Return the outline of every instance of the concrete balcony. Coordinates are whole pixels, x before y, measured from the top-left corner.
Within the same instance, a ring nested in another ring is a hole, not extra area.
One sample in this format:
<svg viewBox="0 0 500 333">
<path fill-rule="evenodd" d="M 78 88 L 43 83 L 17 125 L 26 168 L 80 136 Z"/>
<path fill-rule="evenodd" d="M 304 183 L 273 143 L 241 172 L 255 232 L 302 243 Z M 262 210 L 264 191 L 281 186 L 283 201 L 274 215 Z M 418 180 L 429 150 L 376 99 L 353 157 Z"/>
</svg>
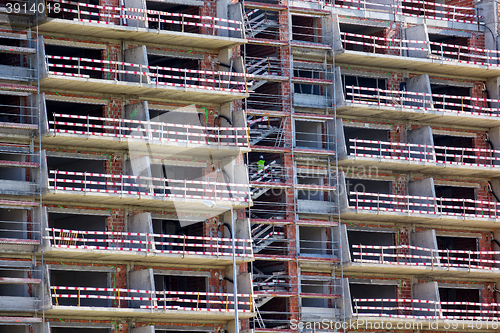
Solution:
<svg viewBox="0 0 500 333">
<path fill-rule="evenodd" d="M 41 33 L 56 33 L 63 31 L 68 34 L 102 38 L 134 41 L 140 44 L 149 43 L 188 47 L 195 45 L 200 48 L 215 50 L 236 46 L 246 43 L 241 17 L 235 9 L 225 15 L 235 14 L 235 19 L 185 14 L 181 12 L 169 12 L 148 9 L 146 3 L 137 1 L 133 7 L 118 7 L 103 5 L 95 5 L 73 1 L 66 1 L 52 0 L 46 3 L 54 8 L 42 22 L 39 27 Z M 56 5 L 59 10 L 55 11 Z"/>
<path fill-rule="evenodd" d="M 129 62 L 120 62 L 104 60 L 53 55 L 46 55 L 43 50 L 39 55 L 40 61 L 40 84 L 42 89 L 47 91 L 110 94 L 124 94 L 142 99 L 183 103 L 189 103 L 220 104 L 248 97 L 245 73 L 210 71 L 194 69 L 153 66 L 149 66 L 145 60 L 141 63 L 133 62 L 139 60 L 133 60 Z M 144 48 L 139 48 L 138 52 L 144 51 L 142 58 L 147 59 Z"/>
<path fill-rule="evenodd" d="M 192 322 L 221 322 L 234 320 L 234 302 L 232 293 L 227 293 L 180 291 L 156 291 L 153 287 L 152 290 L 98 287 L 50 286 L 50 301 L 45 311 L 46 315 L 82 317 L 95 319 L 102 318 L 137 318 L 161 320 L 188 320 Z M 238 294 L 238 314 L 240 318 L 245 319 L 254 316 L 252 294 Z"/>
<path fill-rule="evenodd" d="M 37 74 L 35 67 L 31 62 L 26 60 L 27 57 L 36 54 L 36 41 L 31 39 L 28 34 L 18 34 L 3 32 L 1 37 L 0 46 L 0 53 L 7 55 L 0 60 L 0 79 L 11 81 L 21 81 L 27 83 L 35 79 Z"/>
<path fill-rule="evenodd" d="M 39 204 L 31 201 L 0 200 L 0 253 L 22 254 L 27 253 L 31 254 L 37 249 L 40 244 L 40 239 Z M 32 221 L 28 221 L 30 213 L 32 217 Z"/>
<path fill-rule="evenodd" d="M 51 258 L 84 259 L 127 261 L 141 261 L 156 263 L 184 264 L 206 266 L 213 266 L 232 265 L 232 251 L 231 238 L 207 237 L 183 235 L 170 235 L 150 233 L 126 232 L 113 232 L 46 228 L 44 238 L 47 242 L 44 252 L 44 257 Z M 239 264 L 253 260 L 252 243 L 251 239 L 242 239 L 236 238 L 235 259 Z M 239 225 L 246 221 L 237 221 Z"/>
<path fill-rule="evenodd" d="M 421 275 L 432 276 L 437 278 L 480 279 L 484 280 L 493 279 L 500 273 L 500 261 L 495 259 L 500 255 L 499 251 L 476 251 L 454 250 L 444 250 L 419 247 L 410 245 L 388 246 L 380 246 L 352 244 L 353 251 L 351 256 L 351 261 L 344 264 L 343 268 L 345 273 L 354 274 L 366 273 L 381 274 L 408 275 Z"/>
<path fill-rule="evenodd" d="M 346 219 L 364 221 L 379 221 L 396 223 L 401 222 L 435 226 L 436 224 L 450 226 L 486 228 L 496 228 L 500 215 L 500 203 L 480 200 L 435 197 L 415 195 L 397 195 L 381 193 L 371 193 L 351 191 L 345 200 L 349 202 L 347 206 L 341 209 L 341 217 Z"/>
<path fill-rule="evenodd" d="M 210 154 L 215 158 L 222 158 L 236 155 L 250 151 L 249 145 L 248 128 L 244 127 L 213 127 L 161 122 L 157 121 L 146 121 L 62 114 L 53 114 L 53 120 L 48 121 L 47 132 L 42 139 L 44 144 L 91 148 L 101 148 L 130 151 L 140 151 L 148 145 L 151 152 L 157 156 L 174 156 L 183 155 L 204 156 Z"/>
<path fill-rule="evenodd" d="M 42 298 L 40 293 L 42 284 L 40 266 L 36 267 L 31 260 L 24 260 L 22 259 L 12 260 L 5 256 L 0 262 L 0 288 L 2 291 L 0 298 L 0 310 L 4 312 L 19 313 L 32 313 L 42 307 Z"/>
<path fill-rule="evenodd" d="M 409 3 L 400 0 L 393 2 L 387 2 L 380 0 L 343 0 L 334 2 L 334 10 L 339 16 L 360 18 L 377 20 L 402 21 L 415 25 L 425 23 L 430 26 L 437 27 L 452 28 L 473 31 L 483 30 L 482 23 L 483 17 L 478 15 L 475 7 L 468 7 L 455 6 L 447 4 L 415 0 Z M 290 11 L 303 11 L 309 9 L 331 11 L 331 3 L 327 1 L 314 1 L 294 0 L 290 2 Z"/>
<path fill-rule="evenodd" d="M 496 99 L 475 98 L 467 96 L 461 96 L 434 94 L 427 90 L 418 88 L 419 81 L 428 82 L 428 77 L 424 75 L 407 83 L 408 91 L 400 91 L 354 86 L 345 86 L 345 94 L 342 101 L 337 101 L 339 106 L 337 110 L 339 116 L 354 116 L 367 117 L 381 119 L 404 120 L 410 119 L 423 122 L 464 126 L 474 126 L 487 128 L 500 126 L 500 100 Z"/>
<path fill-rule="evenodd" d="M 84 172 L 49 170 L 43 196 L 45 202 L 49 201 L 56 202 L 62 201 L 67 202 L 94 204 L 102 204 L 111 206 L 122 205 L 131 205 L 145 207 L 152 207 L 164 209 L 173 209 L 179 212 L 206 213 L 208 208 L 203 202 L 210 199 L 220 205 L 237 209 L 245 208 L 252 204 L 248 184 L 221 183 L 196 180 L 182 180 L 115 174 L 107 174 Z M 214 212 L 222 212 L 220 208 L 213 208 Z"/>
<path fill-rule="evenodd" d="M 498 312 L 496 309 L 499 304 L 495 303 L 463 302 L 456 302 L 424 299 L 370 298 L 353 298 L 353 320 L 357 321 L 358 327 L 372 327 L 377 324 L 380 325 L 382 321 L 387 325 L 391 324 L 393 328 L 398 324 L 403 326 L 407 324 L 414 329 L 418 327 L 422 329 L 433 330 L 452 330 L 465 331 L 472 326 L 475 331 L 493 331 L 498 329 Z"/>
<path fill-rule="evenodd" d="M 0 195 L 5 198 L 30 197 L 37 194 L 39 186 L 35 180 L 38 175 L 39 162 L 39 155 L 36 153 L 31 153 L 29 147 L 21 144 L 2 144 L 0 147 Z"/>
<path fill-rule="evenodd" d="M 366 35 L 348 32 L 343 32 L 339 29 L 334 31 L 335 47 L 335 61 L 339 64 L 350 64 L 357 65 L 361 63 L 368 66 L 398 69 L 419 72 L 452 75 L 459 71 L 461 76 L 480 79 L 500 76 L 500 53 L 493 49 L 483 49 L 431 41 L 424 25 L 412 27 L 411 33 L 407 31 L 408 40 L 403 39 L 379 37 L 374 35 Z"/>
<path fill-rule="evenodd" d="M 491 177 L 498 176 L 500 172 L 500 166 L 499 161 L 500 151 L 489 149 L 471 148 L 451 147 L 409 143 L 390 142 L 371 140 L 349 139 L 349 151 L 352 151 L 339 161 L 339 165 L 348 167 L 353 165 L 370 167 L 375 166 L 381 169 L 388 170 L 409 171 L 425 173 L 474 177 Z"/>
</svg>

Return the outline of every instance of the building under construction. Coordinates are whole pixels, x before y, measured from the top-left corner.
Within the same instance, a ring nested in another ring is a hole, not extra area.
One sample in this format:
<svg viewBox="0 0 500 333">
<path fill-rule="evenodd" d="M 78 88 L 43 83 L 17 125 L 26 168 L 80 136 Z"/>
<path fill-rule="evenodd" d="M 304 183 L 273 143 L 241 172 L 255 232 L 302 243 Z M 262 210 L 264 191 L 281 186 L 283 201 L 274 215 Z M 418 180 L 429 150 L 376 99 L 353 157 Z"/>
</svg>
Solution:
<svg viewBox="0 0 500 333">
<path fill-rule="evenodd" d="M 252 1 L 198 0 L 2 0 L 0 12 L 0 333 L 99 333 L 376 332 L 500 332 L 500 189 L 500 91 L 499 4 L 492 0 L 334 0 L 256 0 Z"/>
</svg>

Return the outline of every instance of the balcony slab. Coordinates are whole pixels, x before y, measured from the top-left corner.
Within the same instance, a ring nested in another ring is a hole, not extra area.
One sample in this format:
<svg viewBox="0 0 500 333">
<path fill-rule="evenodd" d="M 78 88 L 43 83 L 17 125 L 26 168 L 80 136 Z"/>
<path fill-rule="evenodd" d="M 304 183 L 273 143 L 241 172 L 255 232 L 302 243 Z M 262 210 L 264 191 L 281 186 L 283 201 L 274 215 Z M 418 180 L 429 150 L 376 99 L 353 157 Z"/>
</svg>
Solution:
<svg viewBox="0 0 500 333">
<path fill-rule="evenodd" d="M 491 270 L 480 269 L 456 268 L 440 267 L 426 266 L 416 266 L 403 262 L 399 264 L 365 263 L 352 262 L 350 263 L 344 263 L 343 268 L 344 274 L 365 274 L 369 276 L 375 275 L 406 276 L 411 275 L 441 278 L 450 278 L 460 280 L 475 280 L 494 281 L 498 276 L 500 269 L 496 268 L 492 268 Z"/>
<path fill-rule="evenodd" d="M 433 174 L 472 177 L 478 177 L 491 178 L 500 175 L 500 165 L 489 165 L 481 166 L 437 163 L 433 161 L 414 161 L 375 157 L 360 157 L 348 156 L 345 158 L 339 160 L 339 166 L 345 167 L 349 167 L 353 166 L 358 167 L 362 166 L 367 168 L 370 167 L 376 167 L 383 170 L 390 170 L 398 172 L 407 172 L 405 171 Z M 414 155 L 418 155 L 417 151 Z"/>
<path fill-rule="evenodd" d="M 225 145 L 218 146 L 216 142 L 205 144 L 199 144 L 184 142 L 167 142 L 156 139 L 147 140 L 143 139 L 127 138 L 103 137 L 95 135 L 60 133 L 55 134 L 51 129 L 50 133 L 42 138 L 42 145 L 47 145 L 89 148 L 102 148 L 108 150 L 142 152 L 146 149 L 155 156 L 173 157 L 176 156 L 207 156 L 211 155 L 214 158 L 219 159 L 225 157 L 236 156 L 250 151 L 250 147 L 223 146 Z"/>
<path fill-rule="evenodd" d="M 413 109 L 407 108 L 400 106 L 396 107 L 382 106 L 370 106 L 357 104 L 357 103 L 348 102 L 344 105 L 337 108 L 337 115 L 340 117 L 350 117 L 354 116 L 362 118 L 369 118 L 397 120 L 403 120 L 416 121 L 431 124 L 440 124 L 486 128 L 500 126 L 500 116 L 491 116 L 461 113 L 444 112 L 436 109 L 427 110 Z"/>
<path fill-rule="evenodd" d="M 137 251 L 127 249 L 122 251 L 118 250 L 77 249 L 71 248 L 56 248 L 52 247 L 44 250 L 44 258 L 59 258 L 79 260 L 112 260 L 117 262 L 122 261 L 131 261 L 168 264 L 177 265 L 196 265 L 196 267 L 216 267 L 232 265 L 232 257 L 231 253 L 227 253 L 223 256 L 211 255 L 179 254 L 164 254 L 152 252 L 148 252 L 144 249 Z M 236 258 L 237 263 L 243 263 L 253 261 L 253 257 L 237 257 Z"/>
<path fill-rule="evenodd" d="M 100 205 L 104 207 L 112 206 L 117 207 L 126 206 L 147 207 L 186 213 L 206 213 L 210 211 L 211 214 L 218 215 L 231 208 L 231 202 L 227 201 L 218 201 L 215 203 L 228 208 L 225 209 L 215 207 L 209 208 L 204 204 L 202 199 L 176 198 L 171 198 L 167 199 L 159 196 L 152 196 L 114 193 L 102 193 L 65 190 L 57 190 L 49 189 L 43 195 L 43 199 L 44 203 L 51 202 L 60 202 L 80 204 L 89 204 Z M 233 202 L 232 208 L 237 209 L 247 208 L 251 202 L 247 203 L 239 202 Z"/>
<path fill-rule="evenodd" d="M 500 216 L 496 217 L 467 217 L 457 216 L 441 215 L 429 212 L 429 214 L 421 213 L 395 212 L 379 211 L 375 210 L 359 209 L 356 213 L 356 209 L 351 207 L 340 214 L 340 217 L 345 220 L 358 221 L 366 221 L 392 223 L 402 223 L 420 225 L 435 228 L 440 228 L 441 226 L 465 228 L 474 228 L 490 230 L 495 229 L 500 227 Z"/>
<path fill-rule="evenodd" d="M 479 65 L 462 63 L 452 59 L 448 60 L 408 57 L 393 55 L 362 52 L 347 50 L 336 51 L 335 60 L 337 64 L 347 64 L 358 65 L 362 64 L 366 66 L 386 68 L 392 68 L 416 72 L 451 75 L 454 76 L 461 76 L 469 78 L 490 78 L 500 76 L 500 67 L 494 66 Z"/>
<path fill-rule="evenodd" d="M 194 45 L 198 48 L 203 48 L 213 50 L 231 47 L 247 43 L 247 39 L 189 33 L 173 31 L 152 29 L 136 27 L 103 24 L 90 22 L 84 22 L 53 18 L 49 18 L 46 22 L 40 24 L 39 29 L 40 33 L 59 33 L 63 32 L 68 35 L 80 35 L 88 37 L 134 41 L 141 43 L 146 43 L 181 46 L 190 47 Z"/>
<path fill-rule="evenodd" d="M 113 319 L 120 318 L 133 318 L 163 320 L 185 322 L 199 322 L 203 323 L 212 322 L 224 322 L 234 320 L 234 311 L 225 311 L 225 309 L 209 311 L 198 310 L 198 311 L 158 309 L 118 308 L 116 307 L 110 308 L 83 306 L 52 306 L 45 310 L 45 315 L 50 317 L 59 318 Z M 255 314 L 251 312 L 242 313 L 238 313 L 239 318 L 244 319 L 253 317 Z"/>
<path fill-rule="evenodd" d="M 125 95 L 130 98 L 158 101 L 164 101 L 184 103 L 219 104 L 236 100 L 247 98 L 249 94 L 243 93 L 213 90 L 198 88 L 189 88 L 141 83 L 109 80 L 86 78 L 63 76 L 49 74 L 40 81 L 41 89 L 45 91 L 68 92 L 91 93 L 117 95 Z"/>
</svg>

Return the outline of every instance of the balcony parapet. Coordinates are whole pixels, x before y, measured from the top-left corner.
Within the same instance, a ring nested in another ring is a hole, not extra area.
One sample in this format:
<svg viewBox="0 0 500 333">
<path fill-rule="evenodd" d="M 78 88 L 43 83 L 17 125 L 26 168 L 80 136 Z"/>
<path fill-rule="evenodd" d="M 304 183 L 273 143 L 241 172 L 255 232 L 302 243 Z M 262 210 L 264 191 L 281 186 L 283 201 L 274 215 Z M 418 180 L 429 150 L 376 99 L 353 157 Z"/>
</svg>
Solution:
<svg viewBox="0 0 500 333">
<path fill-rule="evenodd" d="M 193 212 L 198 210 L 206 212 L 208 207 L 202 201 L 212 200 L 222 205 L 243 208 L 251 205 L 250 192 L 247 184 L 224 183 L 192 180 L 182 180 L 115 174 L 107 174 L 49 170 L 48 187 L 44 194 L 45 200 L 59 200 L 81 202 L 92 202 L 112 204 L 131 204 L 143 206 L 171 208 Z"/>
<path fill-rule="evenodd" d="M 333 5 L 335 13 L 341 16 L 394 21 L 404 21 L 410 24 L 420 24 L 424 22 L 428 25 L 434 27 L 443 27 L 474 31 L 482 31 L 484 23 L 484 18 L 478 14 L 477 9 L 473 7 L 456 6 L 448 4 L 416 0 L 387 2 L 370 0 L 343 0 L 341 1 L 334 1 Z M 292 0 L 289 4 L 291 12 L 301 12 L 314 10 L 319 13 L 331 13 L 332 1 L 326 0 Z"/>
<path fill-rule="evenodd" d="M 228 321 L 234 318 L 234 294 L 230 293 L 197 292 L 187 291 L 163 291 L 117 288 L 74 287 L 70 286 L 50 286 L 51 303 L 46 310 L 46 314 L 55 315 L 73 315 L 84 314 L 88 317 L 125 317 L 132 316 L 146 318 L 170 318 L 196 320 L 219 320 Z M 249 318 L 254 316 L 253 294 L 238 294 L 238 315 L 242 318 Z M 91 306 L 85 306 L 86 300 L 104 300 L 98 304 Z M 116 302 L 115 307 L 108 300 Z"/>
<path fill-rule="evenodd" d="M 346 91 L 343 103 L 338 109 L 339 115 L 354 115 L 389 119 L 407 119 L 411 116 L 414 120 L 446 124 L 483 127 L 489 128 L 500 125 L 500 107 L 487 107 L 486 105 L 500 105 L 500 99 L 478 98 L 466 96 L 435 94 L 411 91 L 402 91 L 354 86 L 345 86 Z"/>
<path fill-rule="evenodd" d="M 477 325 L 477 330 L 488 330 L 487 323 L 490 331 L 493 324 L 495 329 L 499 327 L 498 318 L 499 313 L 496 309 L 500 304 L 496 303 L 463 302 L 443 301 L 439 301 L 420 299 L 385 299 L 355 298 L 353 300 L 355 313 L 352 315 L 359 320 L 372 321 L 380 321 L 382 317 L 383 319 L 414 320 L 425 320 L 427 325 L 431 322 L 436 321 L 436 328 L 443 328 L 447 326 L 449 330 L 453 326 L 459 330 L 462 326 L 467 327 L 472 324 L 475 330 Z M 405 311 L 407 314 L 400 313 Z M 458 328 L 455 324 L 459 324 Z"/>
<path fill-rule="evenodd" d="M 89 147 L 102 147 L 120 149 L 133 149 L 135 145 L 139 150 L 146 142 L 150 145 L 152 152 L 163 155 L 194 154 L 200 154 L 200 150 L 211 150 L 215 156 L 233 156 L 249 150 L 248 127 L 214 127 L 147 121 L 87 116 L 61 114 L 54 114 L 54 120 L 49 121 L 49 131 L 43 139 L 44 143 Z M 165 145 L 169 146 L 168 152 L 165 152 Z"/>
<path fill-rule="evenodd" d="M 340 162 L 341 165 L 352 164 L 360 165 L 364 164 L 371 165 L 375 162 L 380 167 L 384 169 L 414 171 L 427 173 L 452 174 L 456 175 L 485 177 L 497 175 L 500 170 L 500 157 L 500 151 L 491 149 L 438 146 L 420 144 L 354 139 L 349 139 L 351 153 L 344 159 Z"/>
<path fill-rule="evenodd" d="M 497 225 L 500 215 L 500 203 L 496 202 L 481 200 L 421 196 L 415 195 L 403 195 L 350 191 L 348 200 L 349 204 L 341 210 L 341 217 L 357 220 L 372 220 L 388 222 L 408 221 L 428 223 L 434 226 L 436 222 L 441 225 L 468 226 L 491 228 Z"/>
<path fill-rule="evenodd" d="M 369 272 L 385 274 L 400 274 L 404 275 L 413 274 L 423 274 L 437 276 L 461 278 L 490 278 L 496 276 L 500 271 L 500 260 L 493 259 L 500 255 L 500 251 L 477 251 L 455 250 L 445 250 L 419 247 L 410 245 L 382 246 L 351 244 L 353 250 L 351 262 L 346 264 L 344 268 L 346 272 Z"/>
<path fill-rule="evenodd" d="M 460 75 L 467 77 L 488 78 L 500 76 L 500 51 L 430 41 L 422 36 L 422 40 L 411 40 L 364 35 L 339 31 L 336 37 L 335 52 L 335 58 L 338 63 L 353 64 L 365 63 L 373 66 L 397 68 L 415 71 L 445 74 L 455 74 L 460 67 Z M 363 51 L 354 50 L 362 46 Z"/>
<path fill-rule="evenodd" d="M 50 0 L 48 4 L 52 4 L 52 9 L 46 19 L 40 26 L 40 32 L 57 32 L 64 31 L 70 34 L 87 36 L 92 35 L 116 39 L 132 40 L 143 43 L 152 43 L 185 46 L 196 45 L 201 48 L 212 49 L 219 49 L 246 43 L 243 24 L 240 20 L 227 19 L 217 17 L 176 13 L 138 8 L 117 7 L 106 5 L 96 5 L 74 1 L 60 0 Z"/>
<path fill-rule="evenodd" d="M 59 89 L 57 90 L 118 94 L 129 94 L 141 96 L 153 100 L 163 100 L 185 102 L 222 103 L 242 99 L 248 97 L 247 75 L 243 73 L 188 69 L 154 66 L 125 62 L 52 55 L 45 55 L 44 73 L 40 82 L 42 89 Z"/>
<path fill-rule="evenodd" d="M 105 259 L 138 260 L 137 256 L 141 256 L 141 261 L 157 262 L 184 263 L 203 265 L 232 265 L 232 247 L 230 238 L 207 237 L 197 236 L 126 232 L 89 231 L 51 228 L 45 228 L 46 234 L 43 238 L 50 242 L 49 247 L 45 252 L 46 257 L 63 257 L 67 258 L 82 257 L 89 259 Z M 235 239 L 236 244 L 235 251 L 235 258 L 239 263 L 253 260 L 252 245 L 252 239 Z"/>
</svg>

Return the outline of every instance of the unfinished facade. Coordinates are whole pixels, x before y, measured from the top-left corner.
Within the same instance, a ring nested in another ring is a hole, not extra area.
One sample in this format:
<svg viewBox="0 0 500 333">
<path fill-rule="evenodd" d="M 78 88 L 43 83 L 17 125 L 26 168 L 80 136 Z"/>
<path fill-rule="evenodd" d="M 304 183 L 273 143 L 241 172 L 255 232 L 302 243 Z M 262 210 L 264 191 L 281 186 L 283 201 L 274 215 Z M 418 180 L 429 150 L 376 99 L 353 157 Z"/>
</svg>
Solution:
<svg viewBox="0 0 500 333">
<path fill-rule="evenodd" d="M 498 10 L 496 1 L 364 1 L 258 0 L 254 1 L 180 0 L 51 0 L 43 2 L 2 3 L 0 43 L 0 273 L 0 332 L 32 333 L 282 332 L 338 332 L 333 323 L 354 322 L 358 331 L 496 331 L 499 314 L 500 232 L 497 226 L 500 213 L 500 55 L 498 49 Z"/>
</svg>

